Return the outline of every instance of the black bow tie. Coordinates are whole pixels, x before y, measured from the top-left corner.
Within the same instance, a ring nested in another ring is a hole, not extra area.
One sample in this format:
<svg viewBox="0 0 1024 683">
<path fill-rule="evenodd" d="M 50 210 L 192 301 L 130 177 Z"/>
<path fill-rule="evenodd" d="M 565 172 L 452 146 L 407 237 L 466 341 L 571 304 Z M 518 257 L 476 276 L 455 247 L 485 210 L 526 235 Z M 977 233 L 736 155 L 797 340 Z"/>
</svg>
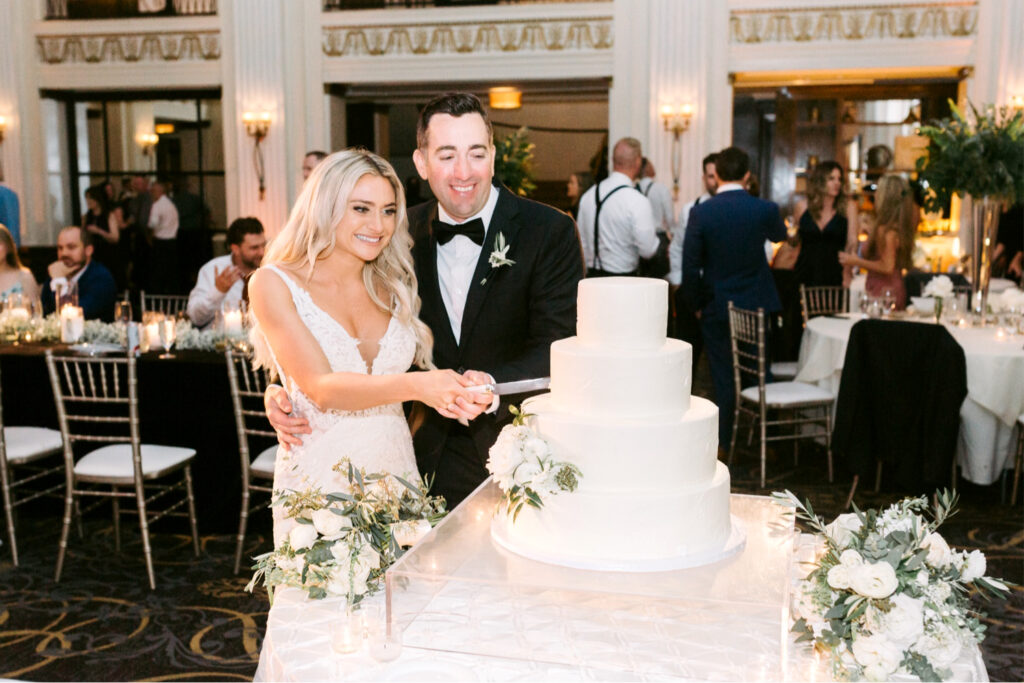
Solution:
<svg viewBox="0 0 1024 683">
<path fill-rule="evenodd" d="M 439 244 L 447 244 L 455 235 L 464 235 L 470 239 L 478 245 L 482 245 L 485 234 L 484 224 L 481 218 L 476 218 L 461 224 L 454 225 L 435 219 L 432 223 L 432 227 L 433 233 Z"/>
</svg>

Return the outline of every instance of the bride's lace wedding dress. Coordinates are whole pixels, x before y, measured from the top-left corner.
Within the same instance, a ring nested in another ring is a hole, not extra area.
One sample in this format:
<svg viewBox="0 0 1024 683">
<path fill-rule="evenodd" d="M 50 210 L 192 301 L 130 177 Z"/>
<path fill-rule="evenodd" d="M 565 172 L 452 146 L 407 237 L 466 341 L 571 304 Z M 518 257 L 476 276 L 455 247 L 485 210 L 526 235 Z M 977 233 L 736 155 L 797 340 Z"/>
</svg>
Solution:
<svg viewBox="0 0 1024 683">
<path fill-rule="evenodd" d="M 301 490 L 318 486 L 325 494 L 349 489 L 346 467 L 336 467 L 344 458 L 368 473 L 385 472 L 419 480 L 410 433 L 401 403 L 388 404 L 358 411 L 320 410 L 277 365 L 277 370 L 292 402 L 294 415 L 308 420 L 313 433 L 303 436 L 303 445 L 278 449 L 275 467 L 274 489 Z M 359 341 L 350 335 L 341 324 L 313 302 L 309 293 L 278 267 L 265 266 L 282 278 L 288 287 L 300 318 L 320 345 L 333 371 L 378 375 L 408 372 L 414 358 L 416 342 L 412 329 L 392 316 L 384 336 L 380 339 L 378 352 L 369 367 L 358 350 Z M 273 507 L 274 521 L 273 532 L 276 547 L 296 523 L 286 518 L 284 508 Z"/>
</svg>

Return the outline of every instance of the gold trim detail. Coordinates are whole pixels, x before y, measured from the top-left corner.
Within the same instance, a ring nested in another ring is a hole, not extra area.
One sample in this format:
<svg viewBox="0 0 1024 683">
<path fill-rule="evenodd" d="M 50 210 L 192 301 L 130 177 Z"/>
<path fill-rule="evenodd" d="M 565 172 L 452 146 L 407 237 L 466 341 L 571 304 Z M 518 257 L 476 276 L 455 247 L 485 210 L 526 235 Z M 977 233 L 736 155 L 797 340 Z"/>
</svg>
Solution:
<svg viewBox="0 0 1024 683">
<path fill-rule="evenodd" d="M 942 2 L 925 2 L 902 5 L 890 4 L 886 5 L 785 8 L 762 10 L 737 10 L 730 13 L 729 43 L 736 44 L 877 40 L 944 39 L 972 36 L 977 34 L 978 12 L 978 0 L 964 1 L 947 0 Z"/>
<path fill-rule="evenodd" d="M 490 53 L 610 50 L 613 44 L 613 28 L 611 16 L 585 19 L 565 19 L 424 24 L 414 25 L 344 26 L 324 27 L 322 39 L 323 54 L 329 57 L 350 57 L 428 55 Z"/>
<path fill-rule="evenodd" d="M 37 35 L 38 55 L 40 62 L 47 64 L 60 64 L 81 63 L 92 64 L 212 61 L 219 60 L 221 53 L 219 31 L 191 31 L 187 32 L 120 34 L 54 35 Z"/>
</svg>

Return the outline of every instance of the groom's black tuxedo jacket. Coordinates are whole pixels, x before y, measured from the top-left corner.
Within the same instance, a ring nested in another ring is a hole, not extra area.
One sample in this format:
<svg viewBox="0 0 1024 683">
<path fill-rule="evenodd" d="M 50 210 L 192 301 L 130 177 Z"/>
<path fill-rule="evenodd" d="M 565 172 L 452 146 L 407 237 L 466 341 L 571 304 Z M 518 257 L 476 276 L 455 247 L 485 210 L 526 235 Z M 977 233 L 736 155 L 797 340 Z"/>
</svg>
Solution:
<svg viewBox="0 0 1024 683">
<path fill-rule="evenodd" d="M 551 342 L 575 334 L 577 285 L 583 275 L 582 252 L 574 221 L 566 214 L 545 205 L 516 196 L 499 185 L 499 197 L 489 225 L 467 298 L 461 328 L 461 340 L 455 340 L 442 298 L 437 269 L 437 246 L 430 224 L 438 216 L 436 199 L 408 209 L 410 229 L 415 242 L 413 252 L 421 305 L 420 317 L 434 333 L 433 359 L 438 368 L 487 371 L 499 382 L 549 376 Z M 421 473 L 434 472 L 443 454 L 448 431 L 457 423 L 429 409 L 413 440 Z M 481 415 L 469 423 L 469 429 L 482 464 L 502 425 L 509 420 L 508 405 L 518 403 L 523 396 L 504 397 L 497 413 Z M 492 268 L 488 262 L 499 233 L 503 235 L 513 265 Z"/>
</svg>

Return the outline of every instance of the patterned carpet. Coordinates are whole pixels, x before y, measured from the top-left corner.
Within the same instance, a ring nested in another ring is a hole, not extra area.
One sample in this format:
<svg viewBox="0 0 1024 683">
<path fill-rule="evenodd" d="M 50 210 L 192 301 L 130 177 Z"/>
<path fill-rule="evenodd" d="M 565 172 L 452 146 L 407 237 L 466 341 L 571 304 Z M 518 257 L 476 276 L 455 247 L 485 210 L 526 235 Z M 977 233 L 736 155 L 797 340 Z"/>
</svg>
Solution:
<svg viewBox="0 0 1024 683">
<path fill-rule="evenodd" d="M 60 523 L 58 502 L 39 501 L 23 509 L 18 522 L 22 567 L 12 568 L 7 546 L 0 547 L 0 678 L 31 680 L 156 680 L 248 680 L 255 670 L 268 607 L 264 593 L 244 593 L 247 576 L 232 576 L 233 537 L 204 536 L 199 559 L 193 558 L 187 533 L 166 523 L 158 523 L 153 538 L 157 591 L 148 591 L 140 543 L 132 525 L 124 525 L 122 553 L 116 553 L 108 515 L 97 513 L 87 517 L 84 540 L 72 535 L 63 581 L 56 585 L 52 580 Z M 961 512 L 944 527 L 947 539 L 956 546 L 982 549 L 988 557 L 989 573 L 1017 583 L 1009 603 L 978 603 L 988 614 L 989 635 L 983 649 L 991 680 L 1024 680 L 1024 571 L 1024 511 L 1000 503 L 1000 486 L 980 487 L 968 485 L 961 488 Z M 769 490 L 787 488 L 811 500 L 818 513 L 831 517 L 839 511 L 850 484 L 847 478 L 828 485 L 823 457 L 812 447 L 801 447 L 801 466 L 794 467 L 790 448 L 769 459 Z M 757 487 L 758 464 L 751 453 L 742 453 L 732 468 L 734 492 L 766 493 Z M 269 546 L 269 513 L 253 520 L 248 554 L 260 553 Z M 873 494 L 868 487 L 856 497 L 860 506 L 884 506 L 902 495 L 897 490 Z M 706 386 L 706 368 L 701 368 L 696 385 Z"/>
</svg>

